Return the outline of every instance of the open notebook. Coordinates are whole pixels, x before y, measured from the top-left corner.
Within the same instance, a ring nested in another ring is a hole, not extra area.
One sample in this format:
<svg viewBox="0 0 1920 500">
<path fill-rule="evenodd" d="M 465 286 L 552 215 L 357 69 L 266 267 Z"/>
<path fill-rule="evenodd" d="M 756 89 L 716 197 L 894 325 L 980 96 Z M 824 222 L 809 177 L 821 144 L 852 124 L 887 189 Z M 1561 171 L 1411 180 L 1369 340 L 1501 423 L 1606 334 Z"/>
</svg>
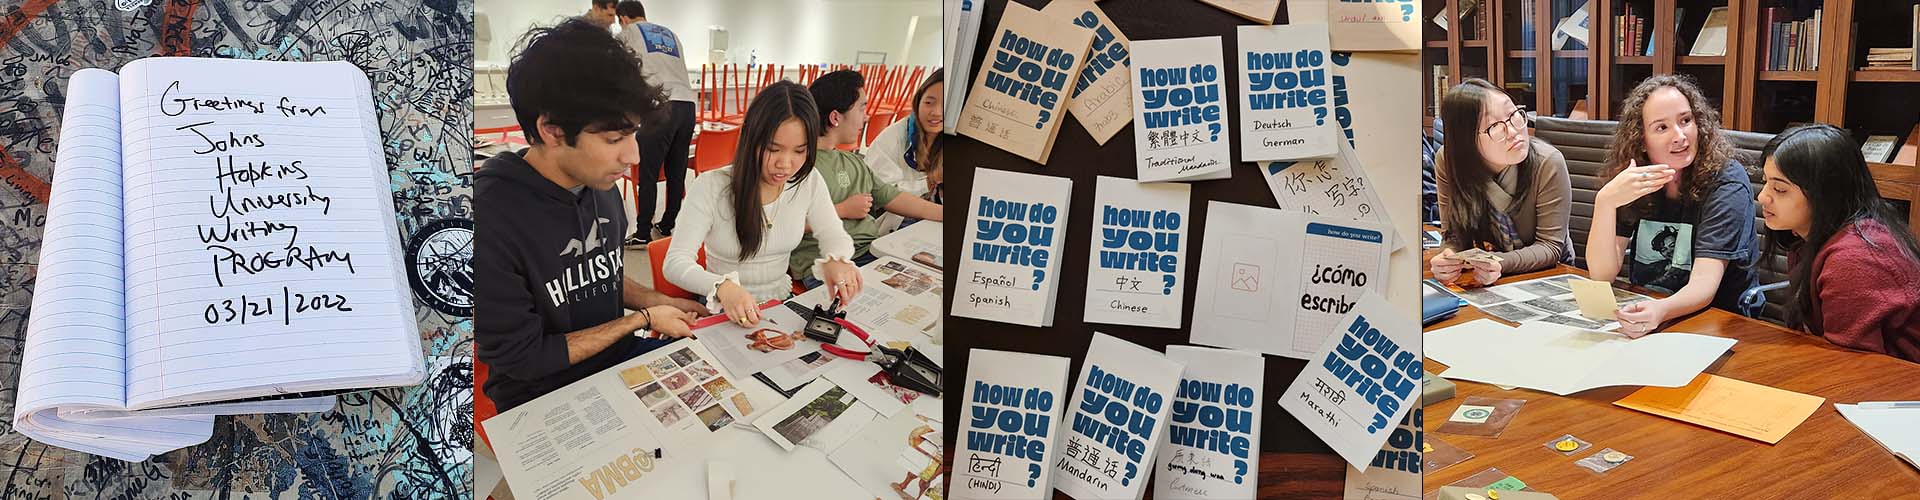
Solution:
<svg viewBox="0 0 1920 500">
<path fill-rule="evenodd" d="M 351 63 L 266 62 L 186 58 L 151 58 L 128 63 L 118 74 L 96 69 L 79 70 L 70 78 L 13 419 L 20 432 L 46 444 L 131 461 L 203 442 L 211 436 L 214 414 L 328 411 L 337 393 L 373 387 L 418 384 L 425 372 L 369 82 Z"/>
</svg>

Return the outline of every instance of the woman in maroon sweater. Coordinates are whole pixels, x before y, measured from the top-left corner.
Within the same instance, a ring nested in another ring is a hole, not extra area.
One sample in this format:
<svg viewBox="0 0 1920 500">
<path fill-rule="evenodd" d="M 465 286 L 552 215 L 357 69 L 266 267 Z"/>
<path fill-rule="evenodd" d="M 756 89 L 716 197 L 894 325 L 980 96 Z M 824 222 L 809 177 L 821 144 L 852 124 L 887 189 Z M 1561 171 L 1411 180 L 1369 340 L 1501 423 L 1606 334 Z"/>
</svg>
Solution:
<svg viewBox="0 0 1920 500">
<path fill-rule="evenodd" d="M 1859 149 L 1846 131 L 1823 123 L 1792 127 L 1773 138 L 1764 149 L 1764 185 L 1756 197 L 1772 240 L 1770 247 L 1790 251 L 1788 324 L 1815 333 L 1840 346 L 1888 354 L 1920 363 L 1920 245 L 1889 203 L 1880 196 Z"/>
</svg>

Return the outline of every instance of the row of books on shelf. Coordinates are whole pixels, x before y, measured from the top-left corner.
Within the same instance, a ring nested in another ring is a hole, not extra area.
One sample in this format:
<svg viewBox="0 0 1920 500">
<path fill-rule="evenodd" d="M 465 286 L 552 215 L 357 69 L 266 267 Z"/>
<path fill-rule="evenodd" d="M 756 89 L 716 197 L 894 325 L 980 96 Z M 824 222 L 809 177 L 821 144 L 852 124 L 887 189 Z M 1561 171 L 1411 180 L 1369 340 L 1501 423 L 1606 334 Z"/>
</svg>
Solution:
<svg viewBox="0 0 1920 500">
<path fill-rule="evenodd" d="M 1430 85 L 1430 99 L 1426 116 L 1438 117 L 1442 98 L 1451 85 L 1447 65 L 1434 65 L 1432 69 Z"/>
<path fill-rule="evenodd" d="M 1866 64 L 1860 70 L 1877 71 L 1920 71 L 1920 58 L 1915 58 L 1915 51 L 1920 48 L 1920 2 L 1912 6 L 1911 24 L 1914 28 L 1909 47 L 1867 48 Z"/>
<path fill-rule="evenodd" d="M 1614 35 L 1614 56 L 1650 56 L 1652 52 L 1651 34 L 1648 30 L 1649 20 L 1635 12 L 1631 3 L 1624 6 L 1622 15 L 1614 16 L 1613 23 Z"/>
<path fill-rule="evenodd" d="M 1768 30 L 1768 36 L 1763 55 L 1763 67 L 1773 71 L 1810 71 L 1818 69 L 1821 33 L 1822 9 L 1814 9 L 1810 16 L 1794 19 L 1792 10 L 1784 7 L 1770 7 L 1762 12 L 1764 25 Z"/>
</svg>

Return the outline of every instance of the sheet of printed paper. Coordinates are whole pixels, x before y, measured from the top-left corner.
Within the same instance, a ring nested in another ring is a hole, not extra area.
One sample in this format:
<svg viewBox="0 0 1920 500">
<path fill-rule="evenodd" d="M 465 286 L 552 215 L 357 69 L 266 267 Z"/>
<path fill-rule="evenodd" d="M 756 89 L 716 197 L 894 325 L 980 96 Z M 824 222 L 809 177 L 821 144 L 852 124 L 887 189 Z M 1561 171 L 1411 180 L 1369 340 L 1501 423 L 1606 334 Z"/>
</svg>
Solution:
<svg viewBox="0 0 1920 500">
<path fill-rule="evenodd" d="M 751 347 L 752 341 L 748 336 L 762 330 L 789 334 L 804 331 L 805 319 L 784 304 L 761 309 L 762 321 L 758 324 L 748 327 L 725 321 L 697 329 L 694 333 L 714 352 L 719 362 L 735 373 L 752 374 L 764 371 L 818 350 L 817 343 L 810 341 L 799 341 L 790 349 L 762 352 Z"/>
<path fill-rule="evenodd" d="M 1058 270 L 1071 194 L 1071 179 L 980 168 L 975 171 L 974 188 L 965 228 L 966 237 L 957 271 L 958 282 L 953 284 L 951 315 L 1033 326 L 1047 326 L 1052 324 Z"/>
<path fill-rule="evenodd" d="M 1167 357 L 1186 366 L 1174 398 L 1168 431 L 1160 442 L 1161 449 L 1155 464 L 1155 499 L 1254 498 L 1258 478 L 1263 394 L 1264 358 L 1256 353 L 1191 346 L 1168 346 Z"/>
<path fill-rule="evenodd" d="M 1231 149 L 1223 79 L 1228 77 L 1222 58 L 1221 37 L 1204 37 L 1135 41 L 1131 44 L 1137 179 L 1144 182 L 1222 179 L 1231 177 Z"/>
<path fill-rule="evenodd" d="M 979 74 L 967 96 L 965 115 L 958 123 L 958 132 L 1037 163 L 1045 164 L 1066 112 L 1074 77 L 1079 75 L 1094 33 L 1065 20 L 1046 15 L 1018 3 L 1009 3 L 993 30 Z"/>
<path fill-rule="evenodd" d="M 564 387 L 483 422 L 506 479 L 516 497 L 536 499 L 598 499 L 630 496 L 667 477 L 696 474 L 702 469 L 707 446 L 702 444 L 710 434 L 753 412 L 752 403 L 696 339 L 683 339 Z"/>
<path fill-rule="evenodd" d="M 840 308 L 847 313 L 847 319 L 878 337 L 902 340 L 916 340 L 932 336 L 940 327 L 941 296 L 945 288 L 937 271 L 889 255 L 859 268 L 865 286 L 852 303 L 843 303 Z M 825 304 L 832 302 L 825 287 L 817 287 L 791 299 L 802 304 Z"/>
<path fill-rule="evenodd" d="M 806 446 L 824 452 L 837 449 L 861 429 L 874 421 L 878 414 L 871 406 L 861 403 L 854 394 L 825 378 L 815 380 L 802 388 L 792 397 L 755 418 L 751 424 L 789 453 L 799 446 Z"/>
<path fill-rule="evenodd" d="M 1377 188 L 1348 142 L 1341 140 L 1336 142 L 1338 154 L 1328 158 L 1290 162 L 1272 162 L 1263 166 L 1264 177 L 1278 204 L 1282 209 L 1296 211 L 1338 219 L 1374 222 L 1389 227 L 1394 227 L 1389 212 L 1381 201 Z M 1410 242 L 1400 238 L 1398 231 L 1393 231 L 1393 248 L 1397 250 Z"/>
<path fill-rule="evenodd" d="M 1061 446 L 1065 455 L 1052 462 L 1057 475 L 1054 488 L 1075 498 L 1124 499 L 1139 500 L 1145 493 L 1162 436 L 1167 430 L 1175 392 L 1184 367 L 1161 353 L 1103 333 L 1095 332 L 1074 389 L 1067 425 L 1056 445 Z"/>
<path fill-rule="evenodd" d="M 1094 219 L 1089 252 L 1085 317 L 1086 322 L 1169 328 L 1180 328 L 1185 286 L 1184 276 L 1191 187 L 1181 183 L 1139 183 L 1129 179 L 1099 176 L 1097 180 Z"/>
<path fill-rule="evenodd" d="M 1365 471 L 1348 466 L 1343 498 L 1347 500 L 1404 499 L 1410 500 L 1420 498 L 1422 489 L 1422 473 L 1425 462 L 1422 458 L 1423 424 L 1423 408 L 1416 407 L 1408 411 Z"/>
<path fill-rule="evenodd" d="M 1269 208 L 1210 201 L 1194 306 L 1191 342 L 1301 359 L 1312 359 L 1339 319 L 1357 303 L 1364 292 L 1383 293 L 1388 259 L 1387 226 L 1365 222 L 1338 220 Z"/>
<path fill-rule="evenodd" d="M 1240 104 L 1239 117 L 1241 161 L 1268 161 L 1331 157 L 1338 153 L 1339 126 L 1335 116 L 1330 78 L 1332 71 L 1326 24 L 1294 24 L 1273 26 L 1238 26 L 1237 88 Z"/>
<path fill-rule="evenodd" d="M 962 419 L 953 426 L 963 430 L 955 439 L 953 475 L 946 497 L 954 500 L 999 499 L 1039 500 L 1052 498 L 1053 461 L 1061 455 L 1055 447 L 1057 433 L 1064 429 L 1061 419 L 1067 404 L 1067 385 L 1070 360 L 1061 357 L 981 349 L 970 349 L 963 396 Z"/>
<path fill-rule="evenodd" d="M 1332 51 L 1420 51 L 1421 33 L 1420 2 L 1413 0 L 1288 0 L 1287 4 L 1289 24 L 1318 23 L 1329 24 Z"/>
<path fill-rule="evenodd" d="M 1043 13 L 1070 20 L 1074 25 L 1092 30 L 1094 35 L 1084 66 L 1075 80 L 1068 106 L 1069 110 L 1098 144 L 1103 145 L 1132 120 L 1131 72 L 1129 66 L 1129 40 L 1092 0 L 1062 0 L 1052 2 L 1042 9 Z"/>
<path fill-rule="evenodd" d="M 1617 401 L 1615 405 L 1703 426 L 1772 444 L 1776 444 L 1820 408 L 1826 398 L 1705 373 L 1701 373 L 1685 386 L 1676 388 L 1644 387 Z"/>
<path fill-rule="evenodd" d="M 1399 312 L 1380 295 L 1368 292 L 1338 324 L 1337 333 L 1327 337 L 1323 345 L 1278 400 L 1280 406 L 1341 455 L 1353 468 L 1366 473 L 1387 439 L 1396 432 L 1395 424 L 1412 408 L 1420 406 L 1421 334 L 1417 320 Z"/>
<path fill-rule="evenodd" d="M 1279 10 L 1280 0 L 1201 0 L 1202 2 L 1241 17 L 1264 24 L 1273 24 Z"/>
</svg>

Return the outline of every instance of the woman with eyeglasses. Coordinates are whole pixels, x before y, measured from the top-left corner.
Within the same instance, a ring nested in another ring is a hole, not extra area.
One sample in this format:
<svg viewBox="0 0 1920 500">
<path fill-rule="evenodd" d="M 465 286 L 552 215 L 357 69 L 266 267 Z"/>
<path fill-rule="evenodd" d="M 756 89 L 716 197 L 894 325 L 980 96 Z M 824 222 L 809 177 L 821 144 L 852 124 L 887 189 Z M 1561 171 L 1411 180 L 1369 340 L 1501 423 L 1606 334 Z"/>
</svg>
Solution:
<svg viewBox="0 0 1920 500">
<path fill-rule="evenodd" d="M 1468 79 L 1443 95 L 1440 112 L 1441 121 L 1461 132 L 1446 135 L 1440 157 L 1435 163 L 1438 206 L 1444 233 L 1443 249 L 1429 261 L 1433 277 L 1444 282 L 1464 281 L 1468 285 L 1488 285 L 1504 275 L 1538 271 L 1568 260 L 1571 255 L 1567 224 L 1571 204 L 1570 185 L 1565 159 L 1556 148 L 1528 134 L 1525 110 L 1499 89 L 1483 79 Z M 1477 248 L 1495 254 L 1499 261 L 1457 259 L 1456 252 Z M 1471 280 L 1460 280 L 1460 276 L 1471 274 Z"/>
<path fill-rule="evenodd" d="M 1891 355 L 1920 363 L 1920 276 L 1920 244 L 1891 204 L 1881 197 L 1858 146 L 1846 131 L 1825 123 L 1792 127 L 1771 139 L 1763 152 L 1764 181 L 1757 199 L 1769 234 L 1770 248 L 1789 252 L 1787 324 L 1821 336 L 1839 346 Z"/>
<path fill-rule="evenodd" d="M 1623 274 L 1629 282 L 1671 294 L 1663 299 L 1639 302 L 1620 307 L 1616 314 L 1623 334 L 1636 338 L 1656 330 L 1664 322 L 1712 306 L 1737 312 L 1741 293 L 1756 284 L 1757 234 L 1754 227 L 1755 201 L 1747 170 L 1732 157 L 1733 148 L 1720 129 L 1719 116 L 1690 77 L 1658 74 L 1638 84 L 1625 99 L 1608 158 L 1614 175 L 1595 195 L 1593 219 L 1585 253 L 1591 280 L 1610 281 Z M 1612 235 L 1602 229 L 1614 227 Z"/>
</svg>

